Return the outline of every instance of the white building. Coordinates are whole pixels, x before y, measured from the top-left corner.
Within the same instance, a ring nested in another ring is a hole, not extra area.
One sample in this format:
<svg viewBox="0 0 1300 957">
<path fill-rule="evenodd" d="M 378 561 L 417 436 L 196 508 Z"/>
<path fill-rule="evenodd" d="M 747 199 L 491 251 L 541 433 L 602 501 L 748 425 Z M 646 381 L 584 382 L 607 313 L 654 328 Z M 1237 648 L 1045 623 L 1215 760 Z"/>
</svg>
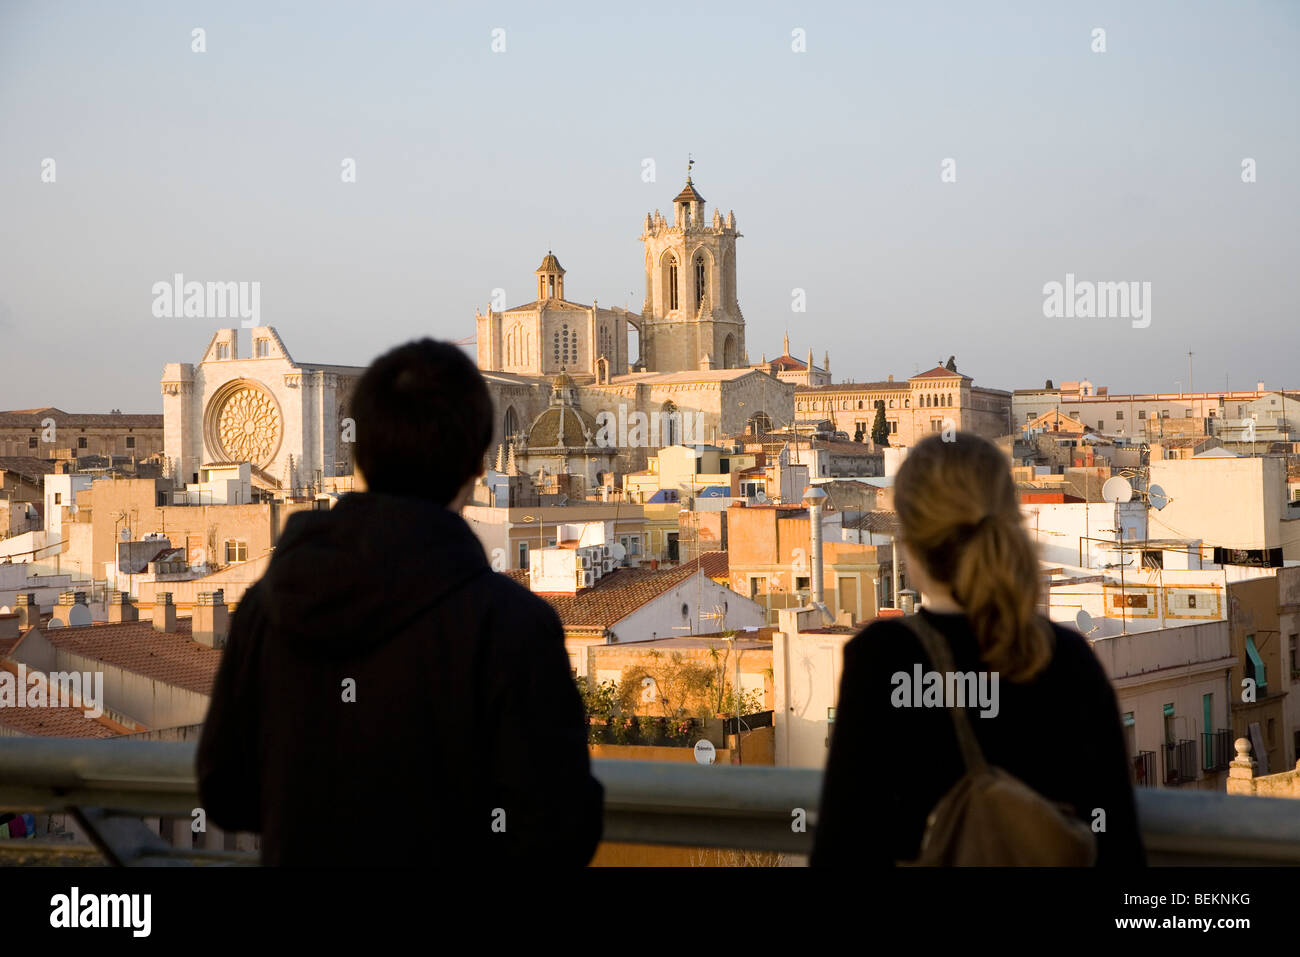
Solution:
<svg viewBox="0 0 1300 957">
<path fill-rule="evenodd" d="M 297 363 L 289 354 L 273 327 L 252 328 L 250 355 L 241 358 L 239 329 L 222 329 L 215 332 L 198 364 L 169 363 L 162 376 L 166 470 L 177 486 L 201 484 L 200 471 L 218 464 L 248 462 L 254 483 L 265 489 L 319 489 L 324 479 L 352 472 L 350 435 L 343 422 L 349 398 L 363 369 L 359 367 Z"/>
</svg>

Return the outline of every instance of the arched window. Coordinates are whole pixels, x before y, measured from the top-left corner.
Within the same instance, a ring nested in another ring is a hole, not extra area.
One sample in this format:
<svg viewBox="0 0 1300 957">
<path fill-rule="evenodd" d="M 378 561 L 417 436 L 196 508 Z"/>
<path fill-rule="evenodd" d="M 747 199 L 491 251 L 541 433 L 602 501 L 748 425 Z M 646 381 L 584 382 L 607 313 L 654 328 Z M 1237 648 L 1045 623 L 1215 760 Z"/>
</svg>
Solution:
<svg viewBox="0 0 1300 957">
<path fill-rule="evenodd" d="M 670 255 L 668 261 L 669 306 L 669 310 L 676 310 L 678 307 L 678 275 L 677 262 L 674 256 Z"/>
<path fill-rule="evenodd" d="M 669 400 L 664 402 L 661 408 L 660 419 L 660 441 L 663 446 L 677 445 L 682 441 L 681 416 L 673 402 Z"/>
<path fill-rule="evenodd" d="M 702 303 L 704 297 L 706 272 L 704 257 L 698 254 L 695 261 L 695 308 L 698 310 Z"/>
</svg>

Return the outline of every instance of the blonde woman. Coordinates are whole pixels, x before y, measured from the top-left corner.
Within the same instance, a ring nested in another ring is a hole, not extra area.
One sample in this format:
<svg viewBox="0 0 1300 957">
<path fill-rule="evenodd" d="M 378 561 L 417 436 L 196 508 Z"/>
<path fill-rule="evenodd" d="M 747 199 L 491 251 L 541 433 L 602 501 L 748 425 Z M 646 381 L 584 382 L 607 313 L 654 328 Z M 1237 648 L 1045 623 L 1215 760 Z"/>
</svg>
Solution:
<svg viewBox="0 0 1300 957">
<path fill-rule="evenodd" d="M 1036 549 L 1024 529 L 1008 462 L 994 444 L 960 432 L 954 442 L 931 436 L 911 449 L 896 478 L 895 493 L 903 557 L 910 584 L 925 596 L 918 626 L 946 645 L 954 672 L 975 676 L 964 713 L 987 763 L 1008 772 L 1095 832 L 1097 865 L 1141 865 L 1144 860 L 1116 695 L 1086 640 L 1073 630 L 1051 624 L 1036 612 L 1042 580 Z M 899 863 L 918 859 L 929 813 L 964 775 L 966 769 L 947 702 L 924 697 L 916 679 L 938 669 L 925 654 L 915 628 L 897 618 L 874 620 L 847 645 L 812 860 L 813 866 Z"/>
</svg>

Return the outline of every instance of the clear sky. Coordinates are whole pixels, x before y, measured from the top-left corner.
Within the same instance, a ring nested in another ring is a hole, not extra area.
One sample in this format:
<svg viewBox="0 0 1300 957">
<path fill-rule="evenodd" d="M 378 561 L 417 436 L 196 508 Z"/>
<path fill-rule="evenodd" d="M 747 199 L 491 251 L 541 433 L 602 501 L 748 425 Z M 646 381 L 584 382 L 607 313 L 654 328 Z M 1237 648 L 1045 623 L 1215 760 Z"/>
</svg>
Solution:
<svg viewBox="0 0 1300 957">
<path fill-rule="evenodd" d="M 644 286 L 640 233 L 646 211 L 669 210 L 693 153 L 695 182 L 710 206 L 735 211 L 740 231 L 738 287 L 751 361 L 778 354 L 787 328 L 795 355 L 830 350 L 835 380 L 904 377 L 950 356 L 981 385 L 1012 389 L 1083 377 L 1123 392 L 1186 389 L 1190 349 L 1198 388 L 1299 385 L 1300 2 L 1195 2 L 571 3 L 20 2 L 0 0 L 0 409 L 55 405 L 70 411 L 159 411 L 162 365 L 196 360 L 220 320 L 153 317 L 151 287 L 178 272 L 195 281 L 260 281 L 262 315 L 298 360 L 362 365 L 389 346 L 417 336 L 472 337 L 474 312 L 501 286 L 511 306 L 532 299 L 532 271 L 551 248 L 567 270 L 566 298 L 639 309 Z M 1082 280 L 1151 282 L 1151 321 L 1044 318 L 1044 285 L 1070 273 Z M 206 30 L 206 53 L 191 52 L 193 28 Z M 356 159 L 356 183 L 341 182 L 343 159 Z M 792 312 L 792 289 L 806 290 L 807 312 Z M 1257 182 L 1242 183 L 1242 159 L 1255 160 Z M 940 182 L 944 159 L 956 160 L 956 182 Z M 657 181 L 643 182 L 643 160 L 655 160 Z M 55 160 L 55 183 L 41 182 L 45 159 Z M 806 31 L 806 52 L 793 52 L 794 30 Z M 504 29 L 505 52 L 493 52 L 493 29 Z M 1100 26 L 1107 51 L 1091 50 Z"/>
</svg>

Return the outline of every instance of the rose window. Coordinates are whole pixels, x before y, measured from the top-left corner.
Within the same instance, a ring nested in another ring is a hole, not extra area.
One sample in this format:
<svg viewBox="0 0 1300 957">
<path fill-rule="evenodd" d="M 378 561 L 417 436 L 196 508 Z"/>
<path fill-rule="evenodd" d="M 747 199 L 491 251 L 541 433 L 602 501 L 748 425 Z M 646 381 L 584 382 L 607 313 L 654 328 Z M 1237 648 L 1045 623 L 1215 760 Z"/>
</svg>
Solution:
<svg viewBox="0 0 1300 957">
<path fill-rule="evenodd" d="M 234 461 L 245 461 L 261 466 L 269 462 L 277 447 L 280 427 L 278 416 L 273 400 L 266 393 L 254 388 L 243 388 L 232 394 L 222 406 L 217 418 L 217 432 L 224 452 Z"/>
</svg>

